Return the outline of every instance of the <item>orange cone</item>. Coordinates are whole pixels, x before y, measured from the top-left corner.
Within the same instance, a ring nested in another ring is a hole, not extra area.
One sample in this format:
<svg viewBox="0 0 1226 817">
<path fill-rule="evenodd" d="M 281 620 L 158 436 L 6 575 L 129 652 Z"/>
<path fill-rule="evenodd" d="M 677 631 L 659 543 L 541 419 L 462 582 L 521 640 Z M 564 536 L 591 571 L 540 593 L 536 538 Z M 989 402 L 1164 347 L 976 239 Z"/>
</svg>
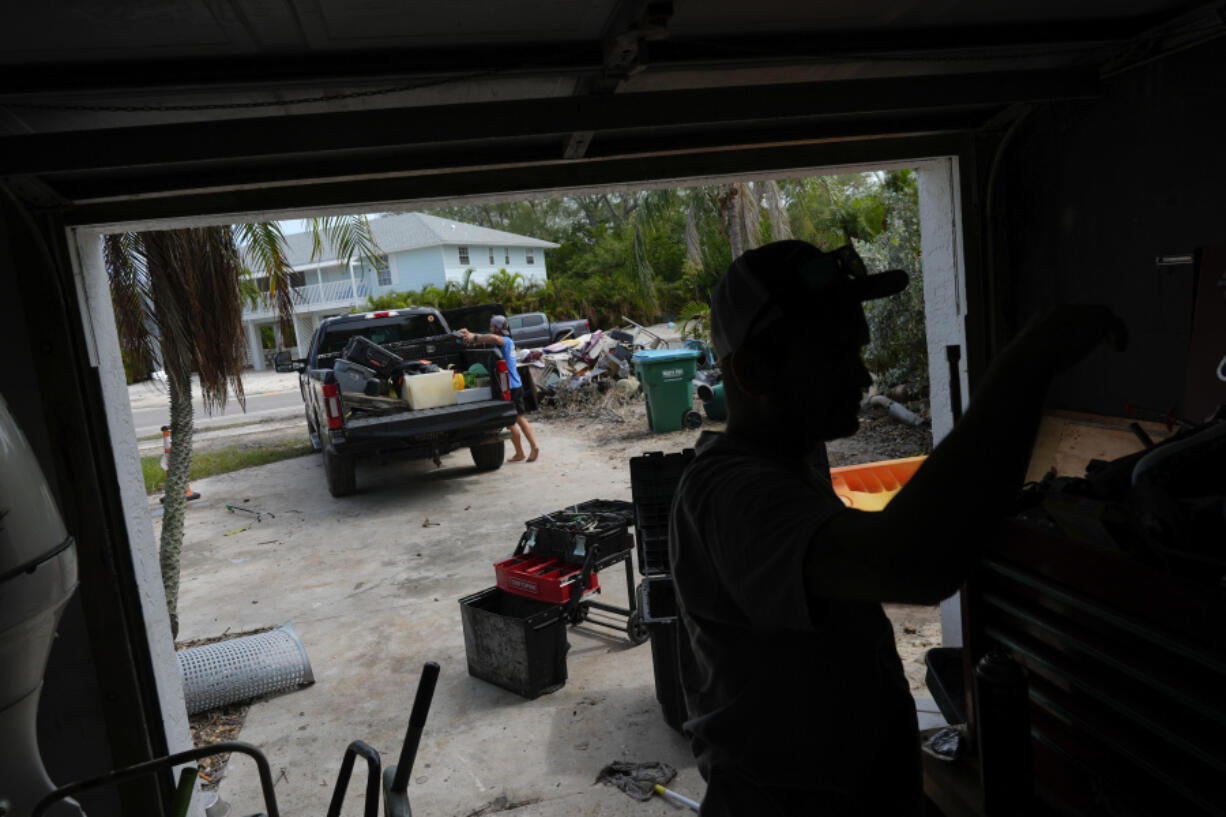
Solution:
<svg viewBox="0 0 1226 817">
<path fill-rule="evenodd" d="M 164 472 L 168 472 L 169 456 L 171 449 L 171 444 L 170 427 L 165 425 L 161 427 L 164 446 L 164 452 L 160 462 L 162 468 Z M 187 501 L 197 500 L 202 496 L 197 492 L 193 492 L 188 482 L 186 489 Z"/>
</svg>

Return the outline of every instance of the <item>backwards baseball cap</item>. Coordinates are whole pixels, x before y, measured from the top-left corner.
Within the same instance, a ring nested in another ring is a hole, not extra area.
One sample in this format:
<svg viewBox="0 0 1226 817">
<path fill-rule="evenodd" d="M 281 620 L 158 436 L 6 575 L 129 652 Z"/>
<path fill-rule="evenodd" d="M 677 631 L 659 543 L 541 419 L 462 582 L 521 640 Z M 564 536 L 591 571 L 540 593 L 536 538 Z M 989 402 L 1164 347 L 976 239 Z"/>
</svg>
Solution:
<svg viewBox="0 0 1226 817">
<path fill-rule="evenodd" d="M 493 315 L 490 320 L 491 326 L 501 332 L 505 333 L 509 327 L 509 321 L 507 317 L 503 315 Z"/>
<path fill-rule="evenodd" d="M 908 283 L 908 275 L 900 269 L 869 275 L 862 260 L 850 245 L 825 253 L 806 241 L 786 240 L 771 243 L 744 253 L 733 262 L 716 287 L 711 300 L 711 340 L 718 361 L 725 359 L 752 337 L 785 317 L 801 323 L 849 317 L 863 321 L 860 302 L 886 297 L 902 291 Z"/>
</svg>

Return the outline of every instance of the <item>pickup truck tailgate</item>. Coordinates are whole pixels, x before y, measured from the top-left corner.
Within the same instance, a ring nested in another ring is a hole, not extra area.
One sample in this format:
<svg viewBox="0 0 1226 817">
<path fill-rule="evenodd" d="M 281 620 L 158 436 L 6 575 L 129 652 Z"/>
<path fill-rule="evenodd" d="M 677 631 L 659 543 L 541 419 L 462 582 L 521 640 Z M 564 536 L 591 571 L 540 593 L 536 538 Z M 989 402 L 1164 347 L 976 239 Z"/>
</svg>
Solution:
<svg viewBox="0 0 1226 817">
<path fill-rule="evenodd" d="M 414 436 L 453 430 L 461 426 L 468 428 L 488 424 L 491 429 L 503 427 L 514 422 L 516 415 L 514 403 L 504 400 L 493 399 L 478 402 L 364 417 L 353 417 L 346 420 L 345 427 L 349 436 L 367 439 L 381 437 L 396 438 L 405 436 L 406 432 Z"/>
</svg>

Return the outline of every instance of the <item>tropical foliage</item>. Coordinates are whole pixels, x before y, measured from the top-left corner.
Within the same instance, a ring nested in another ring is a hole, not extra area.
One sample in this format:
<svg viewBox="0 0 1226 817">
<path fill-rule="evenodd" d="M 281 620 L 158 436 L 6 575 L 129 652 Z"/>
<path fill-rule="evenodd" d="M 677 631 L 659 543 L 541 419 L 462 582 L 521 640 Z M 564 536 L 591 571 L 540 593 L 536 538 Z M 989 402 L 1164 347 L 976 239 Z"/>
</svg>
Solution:
<svg viewBox="0 0 1226 817">
<path fill-rule="evenodd" d="M 498 301 L 514 312 L 543 311 L 557 318 L 585 317 L 595 326 L 621 326 L 625 315 L 641 323 L 675 319 L 692 335 L 705 333 L 709 295 L 735 254 L 769 241 L 796 237 L 828 250 L 852 242 L 871 269 L 904 268 L 914 280 L 906 295 L 870 305 L 867 311 L 874 337 L 865 359 L 886 386 L 905 382 L 920 388 L 927 382 L 916 182 L 913 172 L 902 170 L 628 193 L 612 193 L 545 200 L 461 205 L 434 211 L 438 215 L 479 225 L 549 239 L 562 245 L 548 255 L 548 284 L 530 283 L 503 270 L 480 283 L 471 274 L 462 282 L 371 298 L 371 307 L 380 309 L 415 304 L 449 308 Z"/>
</svg>

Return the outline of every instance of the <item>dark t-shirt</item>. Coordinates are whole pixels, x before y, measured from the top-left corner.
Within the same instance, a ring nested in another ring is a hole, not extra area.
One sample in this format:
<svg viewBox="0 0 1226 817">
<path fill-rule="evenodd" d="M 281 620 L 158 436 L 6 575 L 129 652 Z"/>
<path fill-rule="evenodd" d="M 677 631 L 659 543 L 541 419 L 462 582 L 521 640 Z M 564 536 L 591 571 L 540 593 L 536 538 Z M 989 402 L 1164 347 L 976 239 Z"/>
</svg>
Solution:
<svg viewBox="0 0 1226 817">
<path fill-rule="evenodd" d="M 682 666 L 690 717 L 684 726 L 709 789 L 702 814 L 773 814 L 908 815 L 918 813 L 921 785 L 915 706 L 894 643 L 893 630 L 879 603 L 808 599 L 803 580 L 805 552 L 822 526 L 845 508 L 831 487 L 828 469 L 791 465 L 771 458 L 752 445 L 726 435 L 705 433 L 675 495 L 670 532 L 670 552 L 679 605 L 692 642 L 696 666 Z"/>
</svg>

